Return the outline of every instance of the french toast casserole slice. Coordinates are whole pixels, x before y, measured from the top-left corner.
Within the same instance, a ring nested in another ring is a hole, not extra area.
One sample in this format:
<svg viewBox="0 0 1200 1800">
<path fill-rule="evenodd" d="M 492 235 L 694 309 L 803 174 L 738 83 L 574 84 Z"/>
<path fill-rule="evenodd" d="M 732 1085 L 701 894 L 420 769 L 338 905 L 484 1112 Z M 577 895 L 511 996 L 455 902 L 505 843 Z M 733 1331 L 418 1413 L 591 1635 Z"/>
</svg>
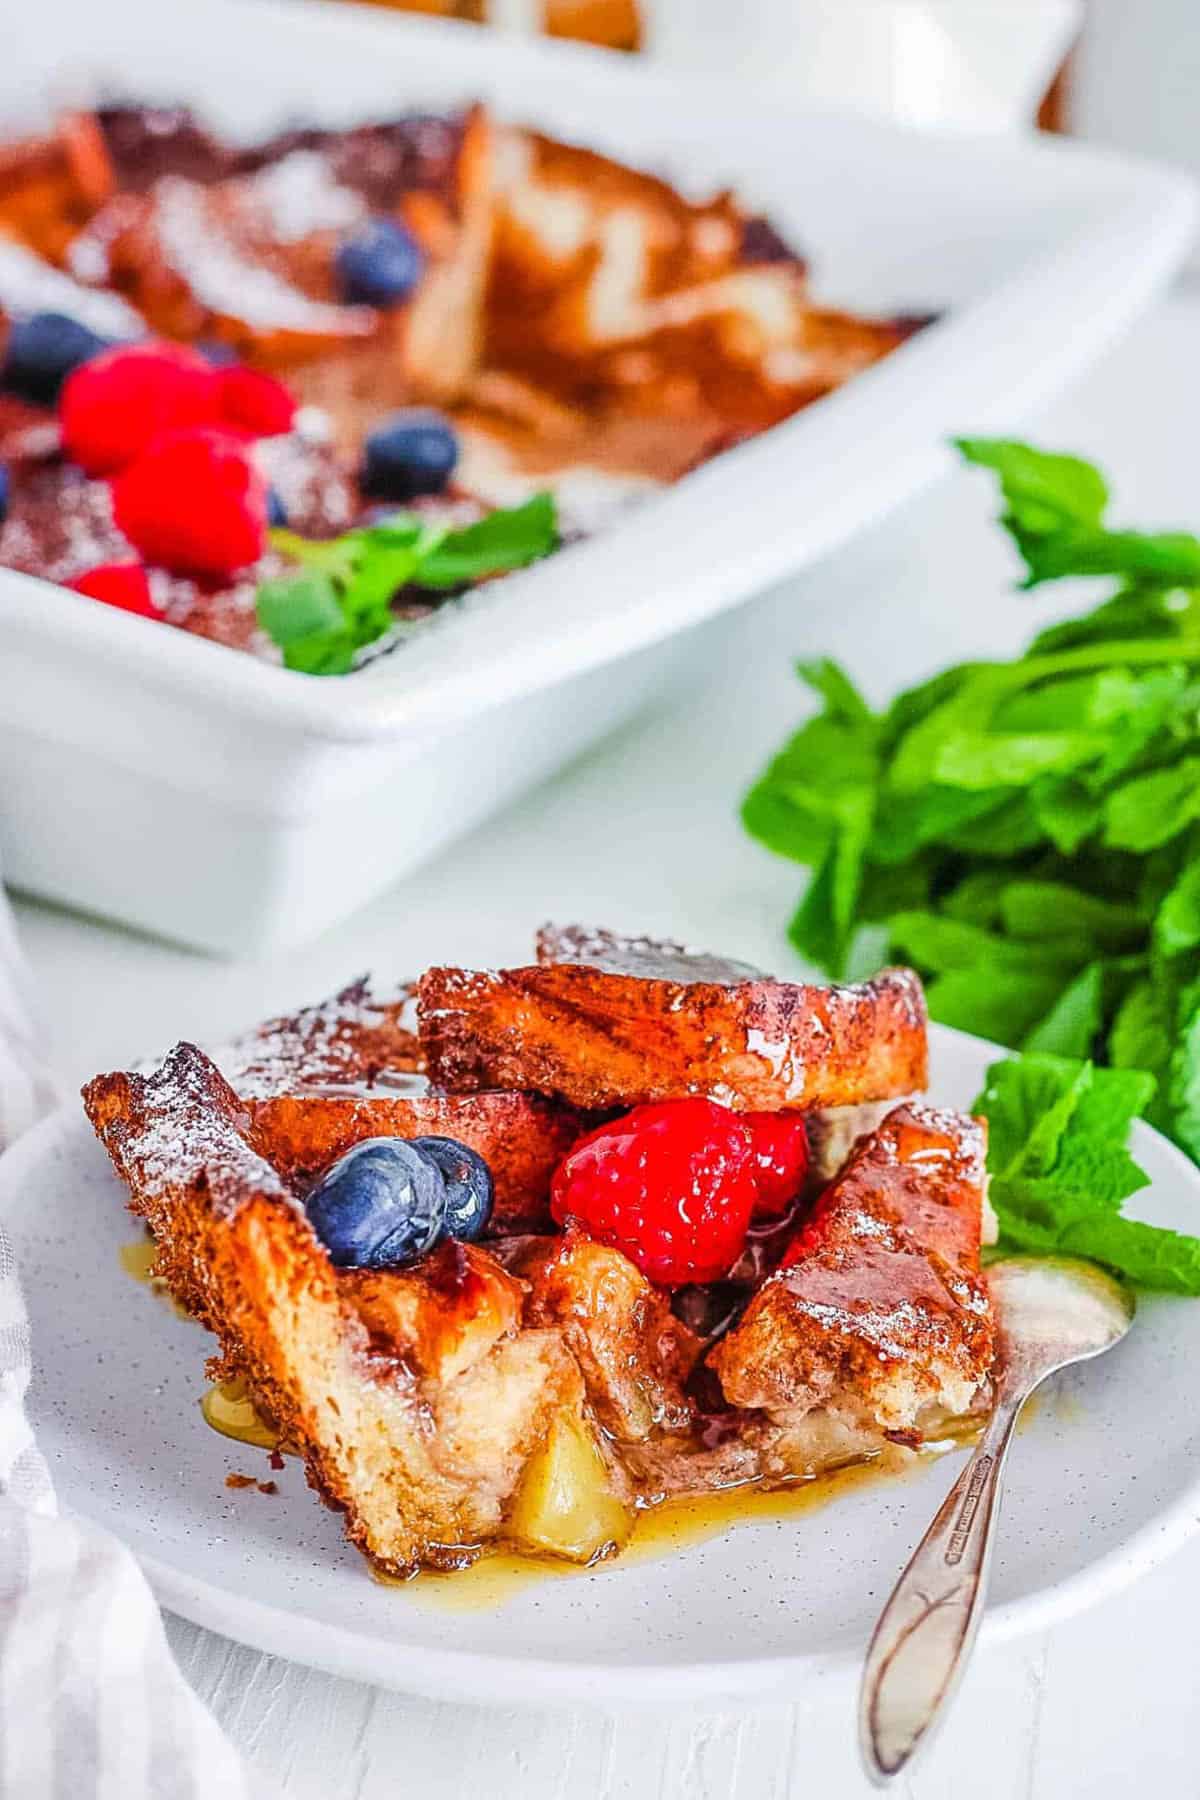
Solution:
<svg viewBox="0 0 1200 1800">
<path fill-rule="evenodd" d="M 0 566 L 69 586 L 110 564 L 145 563 L 156 617 L 209 640 L 278 664 L 285 644 L 258 619 L 257 590 L 294 566 L 297 545 L 266 536 L 266 524 L 318 541 L 379 523 L 378 503 L 399 503 L 452 530 L 551 490 L 562 545 L 591 535 L 632 503 L 793 414 L 902 345 L 913 322 L 833 312 L 812 303 L 804 258 L 727 192 L 696 200 L 646 172 L 503 120 L 480 102 L 437 115 L 422 111 L 340 127 L 293 124 L 255 142 L 224 136 L 183 106 L 117 104 L 63 114 L 40 136 L 0 145 L 0 453 L 9 481 L 0 529 Z M 182 428 L 220 425 L 271 490 L 271 519 L 260 496 L 246 532 L 212 560 L 222 534 L 210 528 L 200 559 L 177 535 L 191 514 L 170 497 L 190 483 L 164 482 L 151 535 L 113 497 L 106 427 L 90 448 L 67 423 L 61 402 L 67 375 L 114 351 L 118 369 L 103 410 L 138 415 L 137 381 L 168 383 L 181 345 L 251 373 L 249 414 L 226 417 L 215 397 L 163 419 Z M 394 647 L 456 595 L 459 586 L 401 579 L 391 595 Z M 415 457 L 412 408 L 441 445 L 439 468 Z M 386 443 L 409 460 L 388 476 Z"/>
<path fill-rule="evenodd" d="M 569 971 L 583 1017 L 576 1056 L 566 1015 L 517 969 L 491 978 L 503 1002 L 513 987 L 538 999 L 531 1015 L 511 1010 L 504 1087 L 448 1091 L 457 1066 L 425 1010 L 414 1036 L 410 993 L 376 1001 L 364 984 L 209 1056 L 183 1043 L 152 1071 L 98 1076 L 84 1091 L 86 1111 L 157 1245 L 156 1276 L 219 1340 L 213 1376 L 240 1379 L 369 1560 L 388 1574 L 461 1567 L 498 1543 L 588 1561 L 622 1545 L 639 1508 L 673 1495 L 806 1478 L 894 1445 L 915 1447 L 986 1404 L 995 1342 L 978 1258 L 986 1211 L 982 1122 L 902 1097 L 925 1080 L 925 1031 L 919 984 L 903 970 L 850 991 L 796 986 L 671 946 L 574 931 L 541 935 L 545 972 Z M 748 1118 L 787 1086 L 829 1099 L 832 1112 L 806 1112 L 812 1140 L 843 1148 L 857 1126 L 863 1134 L 828 1187 L 828 1162 L 781 1216 L 750 1228 L 743 1253 L 722 1281 L 697 1288 L 655 1286 L 627 1255 L 572 1217 L 557 1225 L 549 1204 L 557 1168 L 586 1134 L 654 1094 L 688 1099 L 691 1067 L 719 1071 L 723 1107 Z M 494 1173 L 496 1203 L 482 1241 L 447 1239 L 407 1267 L 336 1267 L 305 1212 L 306 1197 L 331 1163 L 365 1140 L 432 1136 L 476 1149 Z M 766 1006 L 779 1054 L 745 1051 L 746 1018 Z M 613 1033 L 615 1073 L 603 1082 L 603 1032 Z M 444 999 L 447 971 L 433 971 L 432 992 Z"/>
</svg>

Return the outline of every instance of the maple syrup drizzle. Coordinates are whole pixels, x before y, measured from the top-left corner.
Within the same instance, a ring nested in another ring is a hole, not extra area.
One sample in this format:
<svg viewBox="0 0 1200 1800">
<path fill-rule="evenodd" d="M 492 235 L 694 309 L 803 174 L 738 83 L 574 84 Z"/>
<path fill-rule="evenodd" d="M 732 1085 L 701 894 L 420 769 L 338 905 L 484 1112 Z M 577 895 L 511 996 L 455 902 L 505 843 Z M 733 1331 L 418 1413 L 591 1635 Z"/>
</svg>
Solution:
<svg viewBox="0 0 1200 1800">
<path fill-rule="evenodd" d="M 882 1480 L 896 1480 L 950 1450 L 973 1443 L 982 1427 L 978 1420 L 950 1422 L 939 1439 L 917 1452 L 894 1447 L 820 1475 L 770 1489 L 753 1483 L 709 1493 L 664 1501 L 639 1510 L 631 1539 L 614 1558 L 580 1567 L 554 1558 L 532 1556 L 505 1549 L 485 1553 L 470 1567 L 447 1574 L 426 1570 L 414 1578 L 396 1577 L 370 1565 L 370 1574 L 378 1584 L 407 1591 L 417 1602 L 453 1612 L 488 1610 L 503 1605 L 536 1584 L 547 1581 L 580 1579 L 660 1559 L 750 1522 L 797 1518 L 819 1509 L 846 1494 Z M 211 1386 L 199 1402 L 204 1421 L 220 1435 L 259 1449 L 297 1454 L 259 1412 L 240 1377 Z M 152 1239 L 121 1246 L 120 1260 L 127 1274 L 162 1291 L 150 1272 L 157 1253 Z"/>
<path fill-rule="evenodd" d="M 151 1238 L 147 1237 L 137 1241 L 121 1245 L 119 1249 L 119 1258 L 123 1271 L 138 1283 L 154 1285 L 152 1268 L 157 1256 L 157 1247 Z"/>
<path fill-rule="evenodd" d="M 191 1320 L 192 1315 L 174 1299 L 163 1281 L 153 1272 L 158 1253 L 156 1244 L 152 1237 L 147 1236 L 136 1241 L 121 1245 L 118 1254 L 123 1271 L 134 1280 L 150 1289 L 156 1297 L 180 1318 Z"/>
<path fill-rule="evenodd" d="M 407 1591 L 416 1603 L 451 1612 L 476 1612 L 500 1607 L 542 1582 L 596 1577 L 669 1556 L 750 1522 L 798 1519 L 852 1492 L 914 1472 L 935 1457 L 974 1439 L 981 1428 L 978 1423 L 950 1432 L 918 1453 L 892 1447 L 867 1459 L 775 1489 L 752 1484 L 663 1502 L 639 1511 L 631 1539 L 617 1556 L 585 1567 L 507 1550 L 486 1553 L 468 1569 L 444 1574 L 427 1570 L 408 1580 L 371 1568 L 371 1575 L 379 1584 Z"/>
<path fill-rule="evenodd" d="M 378 1584 L 410 1591 L 418 1601 L 454 1611 L 484 1610 L 499 1606 L 539 1581 L 580 1578 L 659 1559 L 750 1522 L 801 1517 L 861 1488 L 910 1474 L 949 1451 L 973 1445 L 983 1425 L 975 1419 L 947 1422 L 942 1436 L 916 1451 L 893 1447 L 826 1473 L 770 1488 L 751 1483 L 710 1493 L 668 1500 L 639 1510 L 632 1537 L 615 1558 L 580 1567 L 555 1558 L 528 1555 L 506 1549 L 488 1552 L 470 1567 L 449 1574 L 426 1569 L 417 1577 L 398 1577 L 369 1564 L 371 1576 Z M 206 1423 L 221 1435 L 257 1448 L 298 1454 L 260 1414 L 239 1377 L 211 1386 L 199 1404 Z M 1022 1433 L 1033 1426 L 1045 1406 L 1052 1405 L 1056 1416 L 1073 1421 L 1079 1406 L 1072 1396 L 1055 1393 L 1049 1402 L 1041 1396 L 1024 1410 L 1018 1429 Z"/>
<path fill-rule="evenodd" d="M 279 1433 L 259 1412 L 241 1378 L 233 1378 L 209 1387 L 199 1402 L 202 1415 L 209 1426 L 223 1436 L 261 1449 L 291 1453 L 291 1447 L 281 1440 Z M 148 1287 L 180 1316 L 190 1319 L 191 1315 L 178 1305 L 164 1285 L 152 1272 L 158 1249 L 153 1239 L 148 1236 L 119 1247 L 119 1259 L 124 1272 L 138 1282 Z"/>
<path fill-rule="evenodd" d="M 506 1549 L 485 1553 L 470 1567 L 447 1574 L 425 1569 L 418 1577 L 397 1577 L 371 1565 L 370 1574 L 377 1583 L 409 1592 L 419 1602 L 452 1611 L 488 1610 L 503 1604 L 539 1582 L 577 1579 L 656 1560 L 750 1522 L 796 1518 L 813 1512 L 842 1496 L 881 1480 L 893 1480 L 978 1437 L 980 1423 L 972 1421 L 949 1426 L 942 1437 L 919 1452 L 893 1447 L 827 1473 L 772 1489 L 753 1484 L 666 1501 L 639 1510 L 631 1539 L 614 1558 L 579 1567 L 555 1558 L 533 1556 Z M 289 1452 L 289 1447 L 257 1410 L 242 1381 L 236 1378 L 210 1387 L 199 1404 L 206 1423 L 222 1435 L 257 1448 Z"/>
<path fill-rule="evenodd" d="M 416 1577 L 397 1577 L 369 1564 L 370 1575 L 378 1584 L 407 1591 L 418 1602 L 456 1613 L 495 1609 L 540 1582 L 578 1579 L 661 1559 L 749 1522 L 798 1518 L 861 1488 L 907 1475 L 944 1453 L 974 1442 L 983 1427 L 978 1420 L 951 1422 L 939 1439 L 914 1452 L 893 1445 L 860 1461 L 779 1487 L 769 1488 L 751 1483 L 710 1493 L 668 1500 L 639 1510 L 631 1538 L 617 1556 L 586 1566 L 505 1549 L 487 1552 L 468 1568 L 448 1573 L 425 1569 Z M 222 1435 L 260 1449 L 296 1453 L 258 1411 L 242 1380 L 235 1378 L 209 1388 L 199 1404 L 206 1424 Z"/>
<path fill-rule="evenodd" d="M 283 1449 L 279 1432 L 259 1412 L 242 1381 L 237 1377 L 210 1387 L 200 1401 L 200 1410 L 207 1424 L 219 1434 L 254 1447 L 274 1451 Z"/>
</svg>

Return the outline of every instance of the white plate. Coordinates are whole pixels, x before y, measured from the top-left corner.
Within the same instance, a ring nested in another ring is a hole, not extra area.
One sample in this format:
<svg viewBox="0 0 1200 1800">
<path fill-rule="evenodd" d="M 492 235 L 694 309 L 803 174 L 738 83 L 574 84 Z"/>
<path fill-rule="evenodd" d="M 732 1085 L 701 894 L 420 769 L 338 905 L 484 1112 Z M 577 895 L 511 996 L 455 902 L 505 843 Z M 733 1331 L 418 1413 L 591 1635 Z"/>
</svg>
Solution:
<svg viewBox="0 0 1200 1800">
<path fill-rule="evenodd" d="M 35 892 L 211 948 L 240 951 L 314 936 L 617 722 L 659 686 L 686 652 L 677 637 L 843 542 L 947 465 L 949 434 L 1007 428 L 1103 350 L 1179 263 L 1191 235 L 1194 197 L 1185 178 L 1150 165 L 1047 139 L 921 133 L 672 77 L 642 61 L 354 9 L 222 0 L 165 7 L 153 0 L 41 0 L 0 59 L 0 123 L 28 110 L 31 98 L 99 78 L 110 90 L 197 103 L 229 127 L 265 132 L 290 115 L 334 121 L 485 96 L 500 112 L 662 171 L 691 189 L 731 184 L 810 254 L 815 292 L 832 302 L 883 311 L 946 309 L 940 322 L 840 391 L 635 509 L 605 532 L 449 610 L 400 652 L 345 680 L 300 676 L 0 570 L 4 652 L 0 687 L 0 853 L 9 879 Z"/>
<path fill-rule="evenodd" d="M 196 1411 L 211 1339 L 121 1272 L 117 1252 L 133 1231 L 107 1160 L 78 1111 L 63 1110 L 0 1161 L 0 1211 L 15 1240 L 33 1321 L 37 1375 L 31 1394 L 32 1419 L 64 1503 L 115 1532 L 137 1553 L 163 1603 L 179 1614 L 259 1648 L 332 1671 L 440 1698 L 505 1702 L 638 1702 L 789 1696 L 855 1669 L 883 1598 L 953 1477 L 956 1455 L 894 1481 L 876 1480 L 798 1517 L 751 1522 L 665 1558 L 528 1584 L 497 1608 L 462 1612 L 420 1598 L 420 1589 L 380 1587 L 289 1461 L 274 1498 L 223 1486 L 231 1468 L 266 1476 L 266 1455 L 215 1436 Z M 1064 1376 L 1016 1442 L 984 1637 L 997 1640 L 1042 1627 L 1134 1579 L 1195 1532 L 1200 1511 L 1200 1388 L 1190 1375 L 1200 1359 L 1200 1305 L 1158 1297 L 1144 1300 L 1131 1337 L 1108 1357 Z M 1139 1126 L 1135 1152 L 1154 1179 L 1137 1210 L 1176 1228 L 1200 1228 L 1200 1174 L 1162 1138 Z M 976 1040 L 935 1028 L 933 1095 L 950 1104 L 969 1105 L 994 1051 Z"/>
</svg>

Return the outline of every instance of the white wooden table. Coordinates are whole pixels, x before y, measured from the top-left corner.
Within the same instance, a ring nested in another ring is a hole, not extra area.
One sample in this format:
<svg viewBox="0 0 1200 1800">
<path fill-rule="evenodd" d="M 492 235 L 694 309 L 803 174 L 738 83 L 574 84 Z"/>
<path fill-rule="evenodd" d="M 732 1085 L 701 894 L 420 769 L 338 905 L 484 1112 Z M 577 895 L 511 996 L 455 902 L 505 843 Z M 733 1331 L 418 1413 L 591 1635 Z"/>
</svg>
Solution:
<svg viewBox="0 0 1200 1800">
<path fill-rule="evenodd" d="M 59 1068 L 70 1083 L 178 1037 L 218 1040 L 233 1027 L 327 993 L 367 967 L 399 975 L 442 957 L 472 963 L 516 955 L 544 916 L 673 934 L 776 967 L 787 963 L 784 928 L 798 876 L 740 835 L 735 805 L 748 780 L 802 710 L 801 692 L 789 672 L 798 652 L 840 656 L 876 697 L 956 656 L 1013 650 L 1039 619 L 1066 609 L 1063 598 L 1035 601 L 1010 591 L 1011 559 L 987 520 L 994 504 L 983 478 L 959 474 L 846 552 L 739 613 L 713 654 L 711 682 L 671 701 L 316 945 L 251 966 L 223 965 L 31 903 L 19 908 L 25 943 L 41 981 Z M 252 1760 L 298 1800 L 483 1797 L 487 1800 L 776 1800 L 821 1792 L 845 1800 L 869 1792 L 854 1763 L 851 1694 L 736 1714 L 595 1714 L 538 1709 L 498 1712 L 422 1702 L 311 1673 L 173 1621 L 170 1636 L 187 1673 Z M 1200 1794 L 1195 1735 L 1200 1678 L 1193 1623 L 1200 1608 L 1200 1542 L 1140 1585 L 1049 1634 L 979 1656 L 945 1736 L 902 1792 L 918 1800 L 970 1794 L 972 1800 L 1124 1800 L 1134 1790 L 1164 1800 Z M 1104 365 L 1027 429 L 1044 444 L 1093 453 L 1113 476 L 1121 522 L 1162 526 L 1200 524 L 1196 424 L 1200 394 L 1200 301 L 1181 298 L 1159 308 Z"/>
</svg>

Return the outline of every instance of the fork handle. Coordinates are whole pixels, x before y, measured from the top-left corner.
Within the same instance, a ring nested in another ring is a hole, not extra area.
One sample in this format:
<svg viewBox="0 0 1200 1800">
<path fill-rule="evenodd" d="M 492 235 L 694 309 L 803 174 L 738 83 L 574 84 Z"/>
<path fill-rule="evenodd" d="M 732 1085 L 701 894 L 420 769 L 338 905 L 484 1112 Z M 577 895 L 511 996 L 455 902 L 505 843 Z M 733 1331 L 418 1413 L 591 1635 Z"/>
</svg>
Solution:
<svg viewBox="0 0 1200 1800">
<path fill-rule="evenodd" d="M 1028 1394 L 1028 1390 L 1001 1396 L 981 1439 L 896 1584 L 875 1629 L 866 1657 L 859 1702 L 860 1747 L 868 1775 L 881 1787 L 898 1774 L 943 1715 L 972 1648 L 983 1609 L 989 1569 L 993 1522 L 997 1511 L 1003 1469 L 1017 1415 Z"/>
</svg>

